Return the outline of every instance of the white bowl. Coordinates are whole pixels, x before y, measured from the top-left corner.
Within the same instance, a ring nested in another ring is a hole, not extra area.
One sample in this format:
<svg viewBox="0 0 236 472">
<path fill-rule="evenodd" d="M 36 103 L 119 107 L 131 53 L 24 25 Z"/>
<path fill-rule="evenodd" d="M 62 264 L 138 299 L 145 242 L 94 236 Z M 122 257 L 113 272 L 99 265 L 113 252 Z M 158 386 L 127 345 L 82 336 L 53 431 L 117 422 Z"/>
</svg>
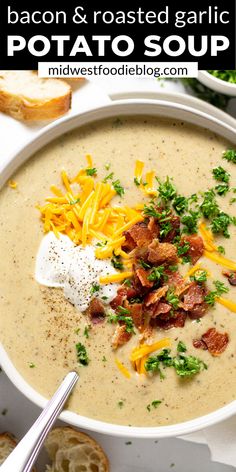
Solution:
<svg viewBox="0 0 236 472">
<path fill-rule="evenodd" d="M 202 112 L 189 106 L 164 100 L 147 100 L 138 99 L 134 100 L 124 100 L 105 105 L 72 117 L 68 117 L 59 122 L 52 123 L 44 129 L 23 148 L 15 155 L 9 158 L 2 168 L 0 185 L 4 184 L 15 170 L 34 153 L 48 143 L 63 133 L 91 122 L 110 117 L 126 115 L 143 115 L 167 117 L 178 119 L 207 128 L 236 144 L 236 136 L 235 132 L 236 128 L 224 123 L 212 114 L 212 107 L 209 108 L 209 113 Z M 174 437 L 190 433 L 204 428 L 226 419 L 236 413 L 236 400 L 227 405 L 207 415 L 185 422 L 172 425 L 155 427 L 130 427 L 107 423 L 88 418 L 69 411 L 65 411 L 61 414 L 60 418 L 64 421 L 75 426 L 114 436 L 148 438 L 155 438 Z M 2 345 L 0 345 L 0 363 L 7 375 L 16 387 L 27 397 L 34 403 L 41 407 L 45 406 L 47 400 L 33 389 L 23 378 L 15 368 Z"/>
<path fill-rule="evenodd" d="M 213 75 L 206 71 L 199 71 L 198 74 L 198 80 L 206 86 L 219 93 L 230 96 L 235 97 L 236 97 L 236 84 L 230 83 L 228 82 L 215 77 Z"/>
</svg>

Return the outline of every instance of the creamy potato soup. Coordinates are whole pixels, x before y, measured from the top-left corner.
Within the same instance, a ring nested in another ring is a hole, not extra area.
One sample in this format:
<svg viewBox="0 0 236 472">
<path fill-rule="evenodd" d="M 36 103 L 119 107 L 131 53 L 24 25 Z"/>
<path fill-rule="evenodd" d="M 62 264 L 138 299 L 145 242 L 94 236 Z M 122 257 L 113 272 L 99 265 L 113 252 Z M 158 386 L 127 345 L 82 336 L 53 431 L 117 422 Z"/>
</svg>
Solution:
<svg viewBox="0 0 236 472">
<path fill-rule="evenodd" d="M 142 116 L 112 119 L 94 123 L 65 134 L 41 150 L 19 169 L 0 193 L 0 232 L 1 250 L 0 267 L 1 287 L 0 310 L 0 340 L 18 371 L 35 390 L 46 397 L 50 397 L 67 372 L 73 369 L 78 370 L 80 379 L 68 403 L 69 410 L 94 419 L 123 425 L 156 426 L 178 423 L 206 414 L 234 400 L 236 395 L 236 297 L 235 276 L 236 266 L 235 243 L 236 239 L 235 210 L 236 155 L 230 144 L 212 132 L 182 122 Z M 42 241 L 47 242 L 42 250 Z"/>
</svg>

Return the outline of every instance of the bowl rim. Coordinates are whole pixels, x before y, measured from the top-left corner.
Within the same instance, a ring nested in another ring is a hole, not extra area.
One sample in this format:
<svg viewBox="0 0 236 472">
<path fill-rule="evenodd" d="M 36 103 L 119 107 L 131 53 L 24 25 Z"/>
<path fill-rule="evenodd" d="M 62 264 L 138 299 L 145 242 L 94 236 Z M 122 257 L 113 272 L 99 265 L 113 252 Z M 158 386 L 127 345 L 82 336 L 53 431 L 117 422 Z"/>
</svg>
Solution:
<svg viewBox="0 0 236 472">
<path fill-rule="evenodd" d="M 236 143 L 236 137 L 235 128 L 214 117 L 211 112 L 207 113 L 194 109 L 194 107 L 159 99 L 134 99 L 132 100 L 121 100 L 98 106 L 87 111 L 66 117 L 45 127 L 25 145 L 21 146 L 18 152 L 11 155 L 2 167 L 0 187 L 6 182 L 12 173 L 38 150 L 42 148 L 48 143 L 57 138 L 60 134 L 92 122 L 119 115 L 130 116 L 134 115 L 167 116 L 196 124 L 205 128 L 208 122 L 210 128 L 216 128 L 216 133 Z M 194 432 L 223 421 L 236 413 L 236 399 L 228 404 L 208 414 L 184 422 L 166 426 L 144 427 L 126 426 L 108 423 L 82 416 L 67 410 L 61 413 L 60 419 L 75 426 L 108 435 L 133 438 L 159 438 L 174 437 Z M 6 374 L 15 386 L 31 401 L 42 408 L 46 405 L 47 399 L 38 393 L 31 385 L 26 382 L 21 374 L 17 371 L 4 348 L 0 342 L 0 362 Z M 181 111 L 185 117 L 180 117 Z M 168 114 L 163 115 L 163 111 Z M 199 122 L 206 123 L 201 125 Z"/>
<path fill-rule="evenodd" d="M 207 71 L 203 70 L 202 70 L 198 72 L 198 79 L 205 85 L 212 88 L 213 89 L 218 92 L 223 94 L 227 94 L 235 98 L 236 94 L 236 83 L 234 84 L 227 81 L 225 81 L 214 76 L 210 73 Z"/>
</svg>

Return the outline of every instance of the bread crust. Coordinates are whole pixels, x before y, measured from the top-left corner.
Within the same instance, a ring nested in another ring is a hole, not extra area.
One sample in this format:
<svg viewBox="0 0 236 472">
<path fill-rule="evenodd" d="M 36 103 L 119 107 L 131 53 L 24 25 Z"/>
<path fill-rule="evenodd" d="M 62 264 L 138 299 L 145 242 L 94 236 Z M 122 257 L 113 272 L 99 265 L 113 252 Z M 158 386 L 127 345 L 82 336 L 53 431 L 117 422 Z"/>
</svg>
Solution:
<svg viewBox="0 0 236 472">
<path fill-rule="evenodd" d="M 78 450 L 77 457 L 81 459 L 81 452 L 83 449 L 83 454 L 86 453 L 88 458 L 83 467 L 87 466 L 87 471 L 92 472 L 93 468 L 90 469 L 88 464 L 90 460 L 94 460 L 99 467 L 98 472 L 109 472 L 110 470 L 108 458 L 99 444 L 92 438 L 88 435 L 70 427 L 59 427 L 52 430 L 49 434 L 45 442 L 45 446 L 53 465 L 48 467 L 48 472 L 54 472 L 58 470 L 57 468 L 58 464 L 65 456 L 68 461 L 69 454 L 65 455 L 69 451 L 73 452 L 73 457 Z M 61 468 L 59 472 L 63 472 L 63 468 Z"/>
<path fill-rule="evenodd" d="M 4 461 L 13 450 L 17 444 L 17 441 L 14 435 L 8 432 L 5 432 L 0 434 L 0 465 L 3 464 Z M 37 472 L 35 468 L 34 469 L 33 467 L 32 472 Z M 3 448 L 4 450 L 4 459 L 3 456 Z M 6 452 L 7 450 L 7 454 Z"/>
<path fill-rule="evenodd" d="M 11 92 L 8 88 L 8 78 L 10 73 L 8 70 L 8 75 L 4 77 L 4 73 L 0 73 L 3 79 L 0 85 L 0 111 L 10 115 L 16 119 L 26 121 L 34 121 L 55 119 L 67 113 L 71 106 L 71 100 L 72 94 L 70 85 L 64 81 L 60 81 L 64 86 L 64 92 L 55 97 L 42 99 L 42 97 L 31 99 L 27 97 L 27 86 L 23 97 L 20 91 L 18 95 L 17 90 L 17 84 L 16 87 L 16 92 Z M 32 71 L 32 77 L 35 86 L 35 78 L 36 74 Z M 41 78 L 36 78 L 39 82 L 39 88 L 41 83 Z M 59 79 L 49 79 L 52 84 L 52 80 L 58 81 Z M 19 74 L 25 71 L 18 71 Z M 47 79 L 43 79 L 45 84 Z"/>
</svg>

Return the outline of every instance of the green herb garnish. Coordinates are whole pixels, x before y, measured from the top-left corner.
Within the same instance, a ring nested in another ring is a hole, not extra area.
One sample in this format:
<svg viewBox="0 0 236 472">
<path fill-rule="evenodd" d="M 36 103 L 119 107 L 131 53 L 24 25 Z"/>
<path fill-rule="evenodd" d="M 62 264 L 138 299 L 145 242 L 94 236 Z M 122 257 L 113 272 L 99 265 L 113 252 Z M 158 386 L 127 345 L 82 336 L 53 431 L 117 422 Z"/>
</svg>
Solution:
<svg viewBox="0 0 236 472">
<path fill-rule="evenodd" d="M 221 254 L 225 254 L 225 250 L 223 246 L 222 247 L 221 245 L 217 247 L 217 251 Z"/>
<path fill-rule="evenodd" d="M 213 190 L 212 189 L 205 192 L 204 191 L 203 198 L 204 196 L 203 201 L 200 206 L 200 209 L 204 217 L 210 219 L 208 218 L 212 218 L 218 215 L 219 211 L 219 207 L 215 199 L 215 194 Z"/>
<path fill-rule="evenodd" d="M 115 172 L 111 172 L 111 173 L 104 177 L 103 182 L 104 183 L 105 183 L 109 180 L 113 179 L 114 173 Z"/>
<path fill-rule="evenodd" d="M 225 236 L 223 237 L 229 238 L 230 236 L 228 229 L 229 226 L 232 222 L 232 218 L 227 214 L 223 212 L 219 212 L 217 217 L 216 215 L 216 217 L 212 219 L 211 224 L 211 229 L 213 233 L 221 233 Z"/>
<path fill-rule="evenodd" d="M 228 161 L 233 163 L 236 164 L 236 150 L 232 149 L 229 149 L 224 152 L 222 157 Z"/>
<path fill-rule="evenodd" d="M 188 210 L 188 200 L 186 197 L 182 196 L 176 196 L 173 201 L 172 205 L 174 208 L 177 214 L 181 214 Z"/>
<path fill-rule="evenodd" d="M 202 370 L 207 368 L 206 364 L 201 360 L 200 359 L 193 356 L 186 356 L 181 354 L 179 355 L 173 359 L 173 367 L 174 367 L 177 374 L 178 375 L 183 378 L 184 377 L 190 377 L 197 374 Z"/>
<path fill-rule="evenodd" d="M 147 277 L 148 280 L 150 281 L 154 281 L 156 282 L 160 280 L 160 279 L 164 274 L 165 267 L 163 266 L 159 266 L 157 267 L 153 267 L 150 273 Z"/>
<path fill-rule="evenodd" d="M 177 246 L 177 252 L 178 256 L 182 256 L 186 254 L 190 248 L 190 243 L 187 241 L 182 242 L 184 243 L 178 243 Z"/>
<path fill-rule="evenodd" d="M 216 193 L 221 196 L 226 194 L 229 190 L 229 185 L 225 183 L 221 184 L 220 184 L 215 187 Z"/>
<path fill-rule="evenodd" d="M 171 201 L 176 195 L 177 192 L 175 187 L 174 186 L 171 182 L 171 178 L 167 177 L 165 182 L 159 182 L 161 181 L 157 178 L 156 178 L 159 184 L 158 190 L 159 194 L 159 197 L 165 202 Z"/>
<path fill-rule="evenodd" d="M 173 289 L 169 289 L 166 295 L 166 299 L 173 308 L 173 309 L 177 309 L 179 305 L 179 299 L 175 293 Z"/>
<path fill-rule="evenodd" d="M 177 352 L 186 352 L 187 350 L 187 348 L 184 342 L 183 341 L 179 341 L 177 347 Z"/>
<path fill-rule="evenodd" d="M 112 264 L 114 268 L 121 270 L 125 269 L 124 268 L 124 266 L 121 260 L 121 256 L 118 255 L 116 256 L 113 250 L 113 256 L 111 260 L 111 264 Z"/>
<path fill-rule="evenodd" d="M 160 400 L 156 400 L 152 401 L 150 404 L 146 405 L 148 406 L 146 407 L 149 412 L 151 411 L 151 407 L 155 408 L 155 409 L 163 402 Z"/>
<path fill-rule="evenodd" d="M 218 181 L 225 182 L 223 183 L 228 183 L 229 181 L 230 175 L 225 169 L 220 166 L 218 167 L 213 169 L 212 173 L 213 173 L 214 178 Z"/>
<path fill-rule="evenodd" d="M 202 269 L 198 270 L 194 273 L 194 275 L 190 277 L 190 279 L 199 283 L 206 282 L 207 280 L 207 272 L 204 270 L 200 270 Z"/>
<path fill-rule="evenodd" d="M 97 174 L 97 169 L 95 168 L 88 168 L 86 169 L 86 173 L 88 176 L 92 176 Z"/>
<path fill-rule="evenodd" d="M 90 290 L 91 295 L 92 295 L 100 290 L 100 285 L 97 284 L 93 284 Z"/>
<path fill-rule="evenodd" d="M 83 331 L 84 336 L 88 339 L 89 337 L 89 332 L 91 329 L 91 325 L 86 325 L 84 329 L 84 333 Z"/>
<path fill-rule="evenodd" d="M 122 187 L 122 186 L 119 179 L 118 179 L 112 182 L 112 184 L 114 189 L 119 196 L 123 196 L 125 192 L 124 187 Z"/>
<path fill-rule="evenodd" d="M 87 366 L 89 364 L 89 360 L 85 346 L 81 343 L 80 342 L 76 344 L 77 359 L 80 364 L 84 366 Z"/>
<path fill-rule="evenodd" d="M 190 210 L 189 214 L 183 216 L 181 220 L 181 223 L 184 225 L 183 232 L 190 234 L 198 233 L 196 232 L 198 231 L 197 224 L 200 216 L 198 211 L 196 211 Z"/>
</svg>

